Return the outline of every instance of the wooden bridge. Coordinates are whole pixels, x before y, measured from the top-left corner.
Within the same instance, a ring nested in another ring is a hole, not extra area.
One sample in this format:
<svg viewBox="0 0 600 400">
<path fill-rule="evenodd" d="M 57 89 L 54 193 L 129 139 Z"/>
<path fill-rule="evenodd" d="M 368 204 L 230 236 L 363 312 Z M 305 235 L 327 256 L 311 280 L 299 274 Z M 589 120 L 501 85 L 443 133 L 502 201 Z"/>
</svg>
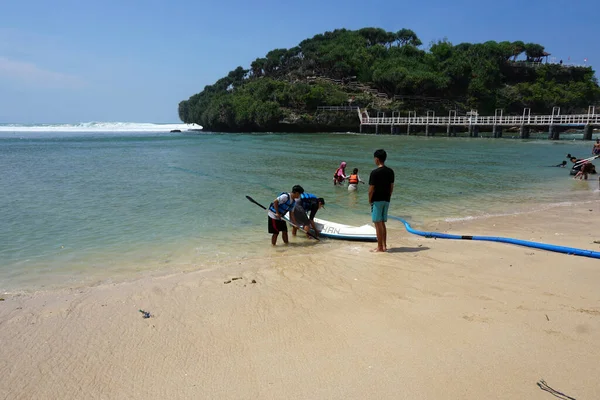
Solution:
<svg viewBox="0 0 600 400">
<path fill-rule="evenodd" d="M 392 112 L 392 116 L 387 116 L 382 112 L 378 112 L 377 118 L 370 116 L 367 110 L 363 110 L 355 106 L 332 106 L 318 108 L 322 110 L 357 112 L 360 122 L 360 129 L 362 133 L 364 128 L 375 127 L 375 132 L 379 133 L 380 127 L 390 126 L 390 133 L 394 134 L 401 133 L 401 129 L 409 134 L 419 131 L 424 132 L 428 136 L 432 136 L 441 128 L 445 128 L 447 136 L 456 136 L 457 130 L 467 130 L 471 136 L 479 136 L 480 129 L 491 129 L 495 137 L 501 137 L 503 129 L 510 128 L 519 128 L 520 138 L 529 138 L 530 129 L 546 129 L 549 133 L 549 139 L 558 140 L 561 132 L 573 128 L 584 128 L 584 140 L 591 140 L 594 127 L 600 127 L 600 114 L 595 114 L 595 106 L 589 106 L 587 114 L 580 114 L 560 115 L 560 107 L 554 107 L 551 115 L 531 115 L 530 109 L 526 108 L 522 115 L 517 116 L 511 115 L 507 116 L 503 115 L 503 110 L 497 109 L 494 116 L 480 116 L 475 110 L 465 113 L 468 115 L 457 115 L 457 111 L 450 111 L 448 116 L 435 116 L 434 111 L 429 111 L 426 116 L 417 116 L 415 112 L 408 112 L 408 116 L 402 118 L 398 112 Z"/>
<path fill-rule="evenodd" d="M 437 117 L 433 116 L 395 117 L 362 117 L 362 125 L 419 125 L 423 126 L 428 125 L 440 126 L 455 125 L 467 126 L 471 125 L 486 126 L 518 126 L 522 125 L 539 126 L 548 126 L 553 125 L 569 127 L 583 127 L 587 125 L 600 125 L 600 114 L 593 115 L 583 114 L 573 114 L 571 115 L 560 115 L 556 116 L 550 115 L 508 116 L 455 116 Z"/>
<path fill-rule="evenodd" d="M 589 125 L 600 125 L 600 114 L 593 115 L 583 114 L 574 114 L 570 115 L 544 115 L 516 116 L 487 117 L 479 116 L 420 117 L 384 117 L 374 118 L 372 117 L 362 118 L 362 125 L 434 125 L 438 126 L 455 125 L 461 125 L 466 126 L 470 125 L 489 126 L 499 125 L 502 126 L 518 126 L 522 125 L 541 126 L 548 126 L 553 125 L 573 127 L 579 127 Z"/>
</svg>

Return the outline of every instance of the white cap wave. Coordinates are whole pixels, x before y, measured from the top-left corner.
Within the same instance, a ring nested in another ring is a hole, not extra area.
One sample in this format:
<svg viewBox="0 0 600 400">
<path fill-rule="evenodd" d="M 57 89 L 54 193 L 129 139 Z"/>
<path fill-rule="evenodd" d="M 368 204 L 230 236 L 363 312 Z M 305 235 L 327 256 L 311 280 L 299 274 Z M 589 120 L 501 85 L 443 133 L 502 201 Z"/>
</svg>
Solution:
<svg viewBox="0 0 600 400">
<path fill-rule="evenodd" d="M 195 124 L 170 124 L 148 123 L 120 122 L 84 122 L 73 124 L 0 124 L 0 132 L 169 132 L 175 130 L 185 131 L 192 130 L 201 130 L 202 126 Z"/>
</svg>

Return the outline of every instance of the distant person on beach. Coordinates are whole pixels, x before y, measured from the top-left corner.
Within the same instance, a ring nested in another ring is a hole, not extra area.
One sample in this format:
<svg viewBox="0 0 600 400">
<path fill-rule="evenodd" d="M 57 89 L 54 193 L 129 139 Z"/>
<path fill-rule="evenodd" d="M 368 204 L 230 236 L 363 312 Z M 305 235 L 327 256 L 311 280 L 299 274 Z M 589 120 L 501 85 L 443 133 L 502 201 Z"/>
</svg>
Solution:
<svg viewBox="0 0 600 400">
<path fill-rule="evenodd" d="M 282 219 L 285 214 L 293 209 L 298 198 L 304 193 L 304 189 L 300 185 L 295 185 L 292 189 L 292 193 L 283 192 L 271 203 L 268 209 L 268 232 L 272 234 L 271 243 L 275 247 L 280 231 L 284 242 L 286 245 L 288 242 L 287 226 L 285 220 Z M 294 213 L 290 212 L 290 220 L 295 224 L 295 218 Z"/>
<path fill-rule="evenodd" d="M 340 167 L 335 171 L 333 179 L 334 181 L 334 185 L 341 185 L 347 177 L 345 173 L 346 163 L 347 162 L 341 162 Z"/>
<path fill-rule="evenodd" d="M 356 191 L 358 186 L 359 182 L 364 184 L 365 183 L 360 177 L 358 174 L 358 168 L 354 168 L 352 173 L 348 178 L 348 191 Z"/>
<path fill-rule="evenodd" d="M 319 233 L 315 224 L 314 219 L 317 212 L 320 208 L 324 207 L 325 203 L 324 198 L 320 198 L 311 193 L 302 193 L 300 199 L 296 203 L 293 210 L 297 225 L 303 226 L 305 231 L 308 232 L 312 227 L 316 237 Z M 295 236 L 298 228 L 294 226 L 292 228 L 292 235 Z"/>
<path fill-rule="evenodd" d="M 377 167 L 371 172 L 369 180 L 369 187 L 368 198 L 371 206 L 372 220 L 375 225 L 378 245 L 376 249 L 372 250 L 374 252 L 383 252 L 387 251 L 387 231 L 385 223 L 387 220 L 388 211 L 391 198 L 393 192 L 395 175 L 393 170 L 384 165 L 387 158 L 387 154 L 384 149 L 379 149 L 374 152 L 374 160 Z"/>
<path fill-rule="evenodd" d="M 596 142 L 593 147 L 592 151 L 592 155 L 596 155 L 596 156 L 600 155 L 600 139 L 596 139 Z"/>
</svg>

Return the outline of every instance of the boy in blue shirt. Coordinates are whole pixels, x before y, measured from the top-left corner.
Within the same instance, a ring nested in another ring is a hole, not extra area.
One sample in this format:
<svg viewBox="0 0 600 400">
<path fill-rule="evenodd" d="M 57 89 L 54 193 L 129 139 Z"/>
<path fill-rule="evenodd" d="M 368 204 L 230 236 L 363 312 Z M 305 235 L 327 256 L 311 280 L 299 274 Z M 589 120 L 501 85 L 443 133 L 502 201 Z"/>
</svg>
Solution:
<svg viewBox="0 0 600 400">
<path fill-rule="evenodd" d="M 299 185 L 295 185 L 290 193 L 283 192 L 271 203 L 268 209 L 268 232 L 272 234 L 272 237 L 271 241 L 273 246 L 275 246 L 280 232 L 282 232 L 282 237 L 285 244 L 288 244 L 288 240 L 287 227 L 286 222 L 281 218 L 288 212 L 293 210 L 297 200 L 304 191 L 304 189 Z M 294 213 L 290 212 L 290 219 L 292 223 L 296 224 Z"/>
</svg>

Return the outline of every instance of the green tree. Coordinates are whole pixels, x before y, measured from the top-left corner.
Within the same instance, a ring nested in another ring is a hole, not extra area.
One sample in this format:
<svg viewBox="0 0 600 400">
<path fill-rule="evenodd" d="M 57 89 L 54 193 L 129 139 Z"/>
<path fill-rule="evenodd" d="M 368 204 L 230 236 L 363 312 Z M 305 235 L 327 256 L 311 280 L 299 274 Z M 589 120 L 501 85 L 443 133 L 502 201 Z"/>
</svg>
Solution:
<svg viewBox="0 0 600 400">
<path fill-rule="evenodd" d="M 517 57 L 522 54 L 525 50 L 525 46 L 524 42 L 520 41 L 516 41 L 512 43 L 512 51 L 513 61 L 516 61 Z"/>
<path fill-rule="evenodd" d="M 365 107 L 379 100 L 382 92 L 390 98 L 399 95 L 400 101 L 385 100 L 386 107 L 398 111 L 435 109 L 437 113 L 465 106 L 475 108 L 482 114 L 493 113 L 494 108 L 503 108 L 506 114 L 522 112 L 523 107 L 530 107 L 533 112 L 548 112 L 554 105 L 575 112 L 585 112 L 587 105 L 600 102 L 600 90 L 592 68 L 571 68 L 550 64 L 531 66 L 526 63 L 515 62 L 524 52 L 529 61 L 539 61 L 546 54 L 543 45 L 518 41 L 453 44 L 445 39 L 430 44 L 429 50 L 423 50 L 418 36 L 411 29 L 402 29 L 395 33 L 378 28 L 367 27 L 355 31 L 340 29 L 313 36 L 288 49 L 275 49 L 254 60 L 246 70 L 241 65 L 177 106 L 181 121 L 198 123 L 208 129 L 227 131 L 277 130 L 303 123 L 319 129 L 336 122 L 344 125 L 351 114 L 338 114 L 317 113 L 319 106 L 347 104 L 348 98 L 355 98 L 355 103 Z"/>
<path fill-rule="evenodd" d="M 416 47 L 423 45 L 421 41 L 418 37 L 413 31 L 409 29 L 404 28 L 395 33 L 395 40 L 399 46 L 403 46 L 409 44 Z"/>
<path fill-rule="evenodd" d="M 528 43 L 523 47 L 525 47 L 525 51 L 526 55 L 528 61 L 539 61 L 545 54 L 545 50 L 543 46 L 538 44 L 532 43 Z"/>
</svg>

